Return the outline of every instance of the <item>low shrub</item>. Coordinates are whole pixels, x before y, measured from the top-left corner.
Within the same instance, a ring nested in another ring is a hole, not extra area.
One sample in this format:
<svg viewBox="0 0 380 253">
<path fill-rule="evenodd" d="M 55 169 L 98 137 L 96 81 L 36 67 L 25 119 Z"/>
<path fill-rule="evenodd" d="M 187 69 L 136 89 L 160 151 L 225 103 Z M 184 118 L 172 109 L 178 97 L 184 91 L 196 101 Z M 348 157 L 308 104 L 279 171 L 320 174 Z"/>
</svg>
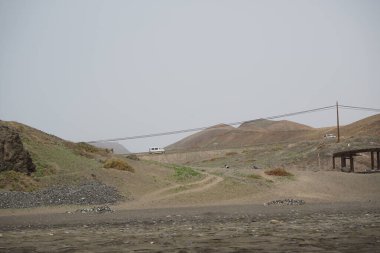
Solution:
<svg viewBox="0 0 380 253">
<path fill-rule="evenodd" d="M 135 154 L 129 154 L 131 155 L 127 155 L 126 158 L 133 160 L 138 161 L 140 160 L 138 156 Z"/>
<path fill-rule="evenodd" d="M 126 171 L 133 172 L 134 172 L 134 169 L 124 160 L 116 158 L 112 158 L 107 160 L 106 160 L 103 166 L 105 168 L 109 168 Z"/>
<path fill-rule="evenodd" d="M 74 143 L 66 142 L 68 143 L 65 143 L 67 147 L 74 150 L 74 153 L 89 158 L 93 158 L 97 156 L 97 155 L 104 156 L 109 156 L 110 152 L 111 154 L 110 150 L 99 148 L 92 145 L 84 142 Z"/>
<path fill-rule="evenodd" d="M 173 166 L 174 172 L 174 178 L 179 181 L 183 181 L 194 178 L 197 178 L 201 176 L 201 173 L 189 167 L 181 166 L 175 166 L 177 165 Z"/>
<path fill-rule="evenodd" d="M 260 179 L 264 178 L 260 175 L 254 174 L 249 174 L 251 175 L 247 175 L 246 177 L 252 179 Z"/>
<path fill-rule="evenodd" d="M 270 171 L 265 171 L 265 174 L 273 176 L 284 176 L 289 177 L 294 175 L 292 174 L 291 173 L 286 171 L 285 169 L 281 168 L 275 168 L 277 169 L 268 170 Z"/>
</svg>

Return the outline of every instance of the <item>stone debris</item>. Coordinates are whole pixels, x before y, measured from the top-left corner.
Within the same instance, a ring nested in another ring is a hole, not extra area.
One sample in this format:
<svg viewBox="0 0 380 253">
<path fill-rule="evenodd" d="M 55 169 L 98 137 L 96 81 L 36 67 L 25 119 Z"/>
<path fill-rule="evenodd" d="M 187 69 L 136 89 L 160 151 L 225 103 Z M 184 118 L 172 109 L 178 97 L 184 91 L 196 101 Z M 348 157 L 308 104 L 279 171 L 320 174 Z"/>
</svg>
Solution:
<svg viewBox="0 0 380 253">
<path fill-rule="evenodd" d="M 305 201 L 304 200 L 290 199 L 284 199 L 282 200 L 274 200 L 263 204 L 266 206 L 273 205 L 283 206 L 288 205 L 304 205 L 305 203 Z"/>
<path fill-rule="evenodd" d="M 108 212 L 112 213 L 114 211 L 107 205 L 103 205 L 105 206 L 101 206 L 89 208 L 79 209 L 74 212 L 79 213 L 95 213 L 99 214 L 108 213 Z"/>
<path fill-rule="evenodd" d="M 94 205 L 111 204 L 124 199 L 114 187 L 108 186 L 97 181 L 90 181 L 77 186 L 57 186 L 32 192 L 6 191 L 0 193 L 0 209 L 11 208 L 26 208 L 53 205 Z"/>
</svg>

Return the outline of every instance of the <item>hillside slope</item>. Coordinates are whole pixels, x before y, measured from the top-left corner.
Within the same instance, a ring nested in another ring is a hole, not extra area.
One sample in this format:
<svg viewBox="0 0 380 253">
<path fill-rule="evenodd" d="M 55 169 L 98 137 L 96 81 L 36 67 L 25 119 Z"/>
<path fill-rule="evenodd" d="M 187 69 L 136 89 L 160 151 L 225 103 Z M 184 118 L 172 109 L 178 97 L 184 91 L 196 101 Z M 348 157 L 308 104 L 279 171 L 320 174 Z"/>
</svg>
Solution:
<svg viewBox="0 0 380 253">
<path fill-rule="evenodd" d="M 380 136 L 380 114 L 378 114 L 363 119 L 355 122 L 351 124 L 341 127 L 341 132 L 343 136 L 347 136 L 348 137 L 358 135 L 362 136 L 366 136 L 371 135 Z"/>
<path fill-rule="evenodd" d="M 94 147 L 85 143 L 73 143 L 20 123 L 0 121 L 0 125 L 9 127 L 19 134 L 24 147 L 30 154 L 36 170 L 27 181 L 35 186 L 43 187 L 58 183 L 67 183 L 73 181 L 67 177 L 62 175 L 70 175 L 74 177 L 87 169 L 101 168 L 105 160 L 110 157 L 110 154 L 105 150 Z M 30 190 L 26 184 L 23 190 Z M 77 181 L 81 178 L 78 176 Z M 23 180 L 23 176 L 19 175 Z"/>
<path fill-rule="evenodd" d="M 176 173 L 191 178 L 192 176 L 185 173 L 179 167 L 179 172 L 171 166 L 149 163 L 133 158 L 129 158 L 113 154 L 107 150 L 95 147 L 86 143 L 73 143 L 20 123 L 0 121 L 0 126 L 5 126 L 18 133 L 24 147 L 29 153 L 36 168 L 35 172 L 28 174 L 15 171 L 8 171 L 0 172 L 0 208 L 21 207 L 39 206 L 47 203 L 52 205 L 65 204 L 77 204 L 88 205 L 104 203 L 114 203 L 119 200 L 129 200 L 138 198 L 146 193 L 155 191 L 177 180 Z M 39 203 L 30 203 L 36 198 Z M 18 192 L 31 192 L 30 195 Z M 14 191 L 11 195 L 8 191 Z"/>
<path fill-rule="evenodd" d="M 211 147 L 219 145 L 221 137 L 231 134 L 229 133 L 235 130 L 234 127 L 224 124 L 219 124 L 206 129 L 200 132 L 196 133 L 177 142 L 176 143 L 166 147 L 167 150 L 176 149 L 200 148 L 207 147 Z"/>
</svg>

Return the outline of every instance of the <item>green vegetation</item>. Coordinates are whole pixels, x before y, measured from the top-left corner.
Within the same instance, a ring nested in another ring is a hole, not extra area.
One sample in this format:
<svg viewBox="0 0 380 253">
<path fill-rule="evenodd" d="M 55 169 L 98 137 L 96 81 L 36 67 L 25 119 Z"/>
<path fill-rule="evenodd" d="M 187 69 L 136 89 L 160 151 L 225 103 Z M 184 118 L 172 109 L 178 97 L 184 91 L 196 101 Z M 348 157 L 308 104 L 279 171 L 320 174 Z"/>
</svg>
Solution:
<svg viewBox="0 0 380 253">
<path fill-rule="evenodd" d="M 185 181 L 193 179 L 198 179 L 200 178 L 202 174 L 192 168 L 183 166 L 175 165 L 170 166 L 174 169 L 174 178 L 178 181 Z"/>
<path fill-rule="evenodd" d="M 95 147 L 86 143 L 74 143 L 66 141 L 54 136 L 41 131 L 15 122 L 1 122 L 1 124 L 11 127 L 19 133 L 25 149 L 30 153 L 33 162 L 36 166 L 36 171 L 29 176 L 10 172 L 1 175 L 1 188 L 11 190 L 23 190 L 27 191 L 49 186 L 53 184 L 71 184 L 77 181 L 81 181 L 88 176 L 91 170 L 101 168 L 104 160 L 111 155 L 104 150 Z"/>
<path fill-rule="evenodd" d="M 133 172 L 135 172 L 135 170 L 124 160 L 117 158 L 113 158 L 106 160 L 106 162 L 104 164 L 104 168 L 109 168 L 126 171 Z"/>
<path fill-rule="evenodd" d="M 80 170 L 86 168 L 98 168 L 102 166 L 98 161 L 81 156 L 77 154 L 71 149 L 61 144 L 52 145 L 35 142 L 27 142 L 27 147 L 31 154 L 33 161 L 37 165 L 37 170 L 41 176 L 46 175 L 53 174 L 50 172 L 58 173 L 66 171 L 66 172 L 70 172 Z M 45 171 L 43 170 L 50 170 L 49 174 Z"/>
<path fill-rule="evenodd" d="M 266 171 L 265 170 L 265 174 L 273 176 L 275 176 L 290 177 L 294 176 L 294 175 L 282 168 L 277 168 L 275 169 L 270 170 Z"/>
<path fill-rule="evenodd" d="M 229 152 L 225 154 L 227 155 L 225 156 L 231 156 L 239 154 L 236 152 Z"/>
</svg>

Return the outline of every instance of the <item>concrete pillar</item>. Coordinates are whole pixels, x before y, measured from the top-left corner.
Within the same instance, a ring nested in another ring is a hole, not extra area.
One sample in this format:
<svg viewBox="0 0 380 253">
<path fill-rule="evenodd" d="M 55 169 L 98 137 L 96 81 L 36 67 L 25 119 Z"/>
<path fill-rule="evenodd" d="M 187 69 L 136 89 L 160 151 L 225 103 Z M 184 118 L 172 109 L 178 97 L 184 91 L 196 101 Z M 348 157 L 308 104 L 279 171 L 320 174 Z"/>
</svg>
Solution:
<svg viewBox="0 0 380 253">
<path fill-rule="evenodd" d="M 353 156 L 350 156 L 350 172 L 354 172 L 354 161 Z"/>
<path fill-rule="evenodd" d="M 346 157 L 342 156 L 341 159 L 341 166 L 342 168 L 346 167 Z"/>
</svg>

